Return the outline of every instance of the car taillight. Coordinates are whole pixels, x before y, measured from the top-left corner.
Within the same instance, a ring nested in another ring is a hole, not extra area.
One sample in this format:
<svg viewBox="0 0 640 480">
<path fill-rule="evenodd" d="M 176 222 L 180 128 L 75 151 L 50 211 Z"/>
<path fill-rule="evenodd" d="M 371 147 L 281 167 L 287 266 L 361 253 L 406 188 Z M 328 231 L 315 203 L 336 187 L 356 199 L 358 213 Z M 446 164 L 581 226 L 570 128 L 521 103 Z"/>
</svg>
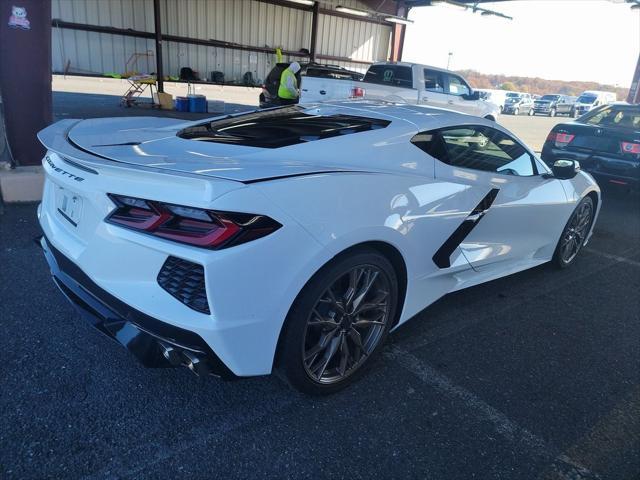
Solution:
<svg viewBox="0 0 640 480">
<path fill-rule="evenodd" d="M 640 155 L 640 143 L 626 142 L 621 142 L 620 147 L 621 145 L 621 152 L 626 153 Z"/>
<path fill-rule="evenodd" d="M 365 89 L 361 87 L 353 87 L 351 90 L 351 94 L 350 98 L 363 98 L 365 95 Z"/>
<path fill-rule="evenodd" d="M 104 219 L 108 223 L 125 227 L 159 237 L 204 248 L 217 249 L 230 247 L 263 237 L 279 229 L 282 225 L 269 217 L 262 215 L 208 210 L 113 194 L 107 194 L 117 207 Z"/>
<path fill-rule="evenodd" d="M 547 141 L 554 142 L 557 148 L 562 148 L 566 146 L 574 139 L 575 135 L 561 132 L 553 132 L 553 131 L 548 134 Z"/>
</svg>

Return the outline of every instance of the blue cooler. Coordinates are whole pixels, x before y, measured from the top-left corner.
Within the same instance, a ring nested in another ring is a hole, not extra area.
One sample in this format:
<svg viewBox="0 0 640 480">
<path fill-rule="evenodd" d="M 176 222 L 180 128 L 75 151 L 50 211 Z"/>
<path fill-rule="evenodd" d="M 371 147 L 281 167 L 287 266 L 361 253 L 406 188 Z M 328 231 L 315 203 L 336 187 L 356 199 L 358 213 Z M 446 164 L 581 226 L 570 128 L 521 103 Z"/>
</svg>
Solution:
<svg viewBox="0 0 640 480">
<path fill-rule="evenodd" d="M 189 95 L 188 97 L 189 107 L 189 111 L 195 113 L 207 113 L 207 103 L 206 96 L 202 95 Z"/>
<path fill-rule="evenodd" d="M 183 112 L 188 112 L 189 110 L 189 101 L 187 97 L 176 97 L 175 102 L 175 107 L 176 111 Z"/>
</svg>

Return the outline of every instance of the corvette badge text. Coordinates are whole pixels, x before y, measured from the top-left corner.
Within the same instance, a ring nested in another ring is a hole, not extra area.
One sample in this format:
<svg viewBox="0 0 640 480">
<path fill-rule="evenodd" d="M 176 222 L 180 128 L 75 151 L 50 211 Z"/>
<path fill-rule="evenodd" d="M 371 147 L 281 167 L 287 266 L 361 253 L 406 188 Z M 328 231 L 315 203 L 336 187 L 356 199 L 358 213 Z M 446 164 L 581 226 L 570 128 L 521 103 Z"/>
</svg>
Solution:
<svg viewBox="0 0 640 480">
<path fill-rule="evenodd" d="M 84 181 L 84 178 L 80 177 L 77 176 L 58 167 L 53 163 L 49 156 L 45 156 L 46 160 L 53 170 L 74 180 L 80 182 Z"/>
</svg>

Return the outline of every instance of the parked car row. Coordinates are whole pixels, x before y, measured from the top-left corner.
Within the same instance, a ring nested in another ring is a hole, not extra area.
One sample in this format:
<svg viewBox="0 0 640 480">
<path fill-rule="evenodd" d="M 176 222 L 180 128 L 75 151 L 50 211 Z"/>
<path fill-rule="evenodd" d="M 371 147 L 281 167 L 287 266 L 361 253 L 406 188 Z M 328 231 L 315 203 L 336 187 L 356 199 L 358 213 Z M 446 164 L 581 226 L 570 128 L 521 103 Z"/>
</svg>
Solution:
<svg viewBox="0 0 640 480">
<path fill-rule="evenodd" d="M 501 110 L 494 103 L 483 100 L 478 92 L 474 90 L 461 75 L 447 70 L 425 65 L 402 62 L 381 62 L 372 64 L 361 79 L 362 75 L 333 65 L 303 64 L 297 78 L 300 91 L 300 103 L 363 98 L 398 103 L 417 104 L 448 109 L 481 117 L 496 121 Z M 265 108 L 280 105 L 277 92 L 282 72 L 289 64 L 279 63 L 270 71 L 260 96 L 260 107 Z"/>
<path fill-rule="evenodd" d="M 501 113 L 516 115 L 544 115 L 552 117 L 559 115 L 564 115 L 575 117 L 585 114 L 593 108 L 611 103 L 616 101 L 616 95 L 610 92 L 592 91 L 586 91 L 578 97 L 561 94 L 548 94 L 540 96 L 519 92 L 500 90 L 483 89 L 479 91 L 482 98 L 497 105 Z"/>
<path fill-rule="evenodd" d="M 473 89 L 461 75 L 451 71 L 425 65 L 402 62 L 379 62 L 371 65 L 364 75 L 333 65 L 322 65 L 314 63 L 303 64 L 296 76 L 300 90 L 299 102 L 304 103 L 335 100 L 364 98 L 399 103 L 421 104 L 470 114 L 496 121 L 500 113 L 515 115 L 544 115 L 552 117 L 557 115 L 580 116 L 601 105 L 609 104 L 616 101 L 616 95 L 610 92 L 586 91 L 578 97 L 561 94 L 550 94 L 539 96 L 528 93 L 493 89 Z M 260 97 L 260 108 L 266 108 L 280 105 L 277 93 L 281 75 L 289 63 L 278 63 L 268 75 Z"/>
</svg>

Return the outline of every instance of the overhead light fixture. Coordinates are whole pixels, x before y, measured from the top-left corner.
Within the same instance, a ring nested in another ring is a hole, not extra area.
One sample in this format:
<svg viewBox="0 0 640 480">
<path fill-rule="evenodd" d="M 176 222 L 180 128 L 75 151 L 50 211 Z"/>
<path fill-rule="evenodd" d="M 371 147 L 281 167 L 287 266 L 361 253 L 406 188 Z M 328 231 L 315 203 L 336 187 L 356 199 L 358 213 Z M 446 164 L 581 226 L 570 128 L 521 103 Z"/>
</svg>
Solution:
<svg viewBox="0 0 640 480">
<path fill-rule="evenodd" d="M 285 0 L 291 3 L 299 4 L 307 6 L 313 6 L 315 2 L 314 0 Z"/>
<path fill-rule="evenodd" d="M 362 17 L 366 17 L 370 16 L 369 12 L 362 10 L 347 7 L 341 6 L 336 6 L 335 10 L 346 14 L 358 16 Z"/>
<path fill-rule="evenodd" d="M 385 17 L 385 21 L 398 24 L 407 25 L 411 24 L 414 22 L 412 21 L 404 18 L 398 17 L 390 17 Z"/>
</svg>

